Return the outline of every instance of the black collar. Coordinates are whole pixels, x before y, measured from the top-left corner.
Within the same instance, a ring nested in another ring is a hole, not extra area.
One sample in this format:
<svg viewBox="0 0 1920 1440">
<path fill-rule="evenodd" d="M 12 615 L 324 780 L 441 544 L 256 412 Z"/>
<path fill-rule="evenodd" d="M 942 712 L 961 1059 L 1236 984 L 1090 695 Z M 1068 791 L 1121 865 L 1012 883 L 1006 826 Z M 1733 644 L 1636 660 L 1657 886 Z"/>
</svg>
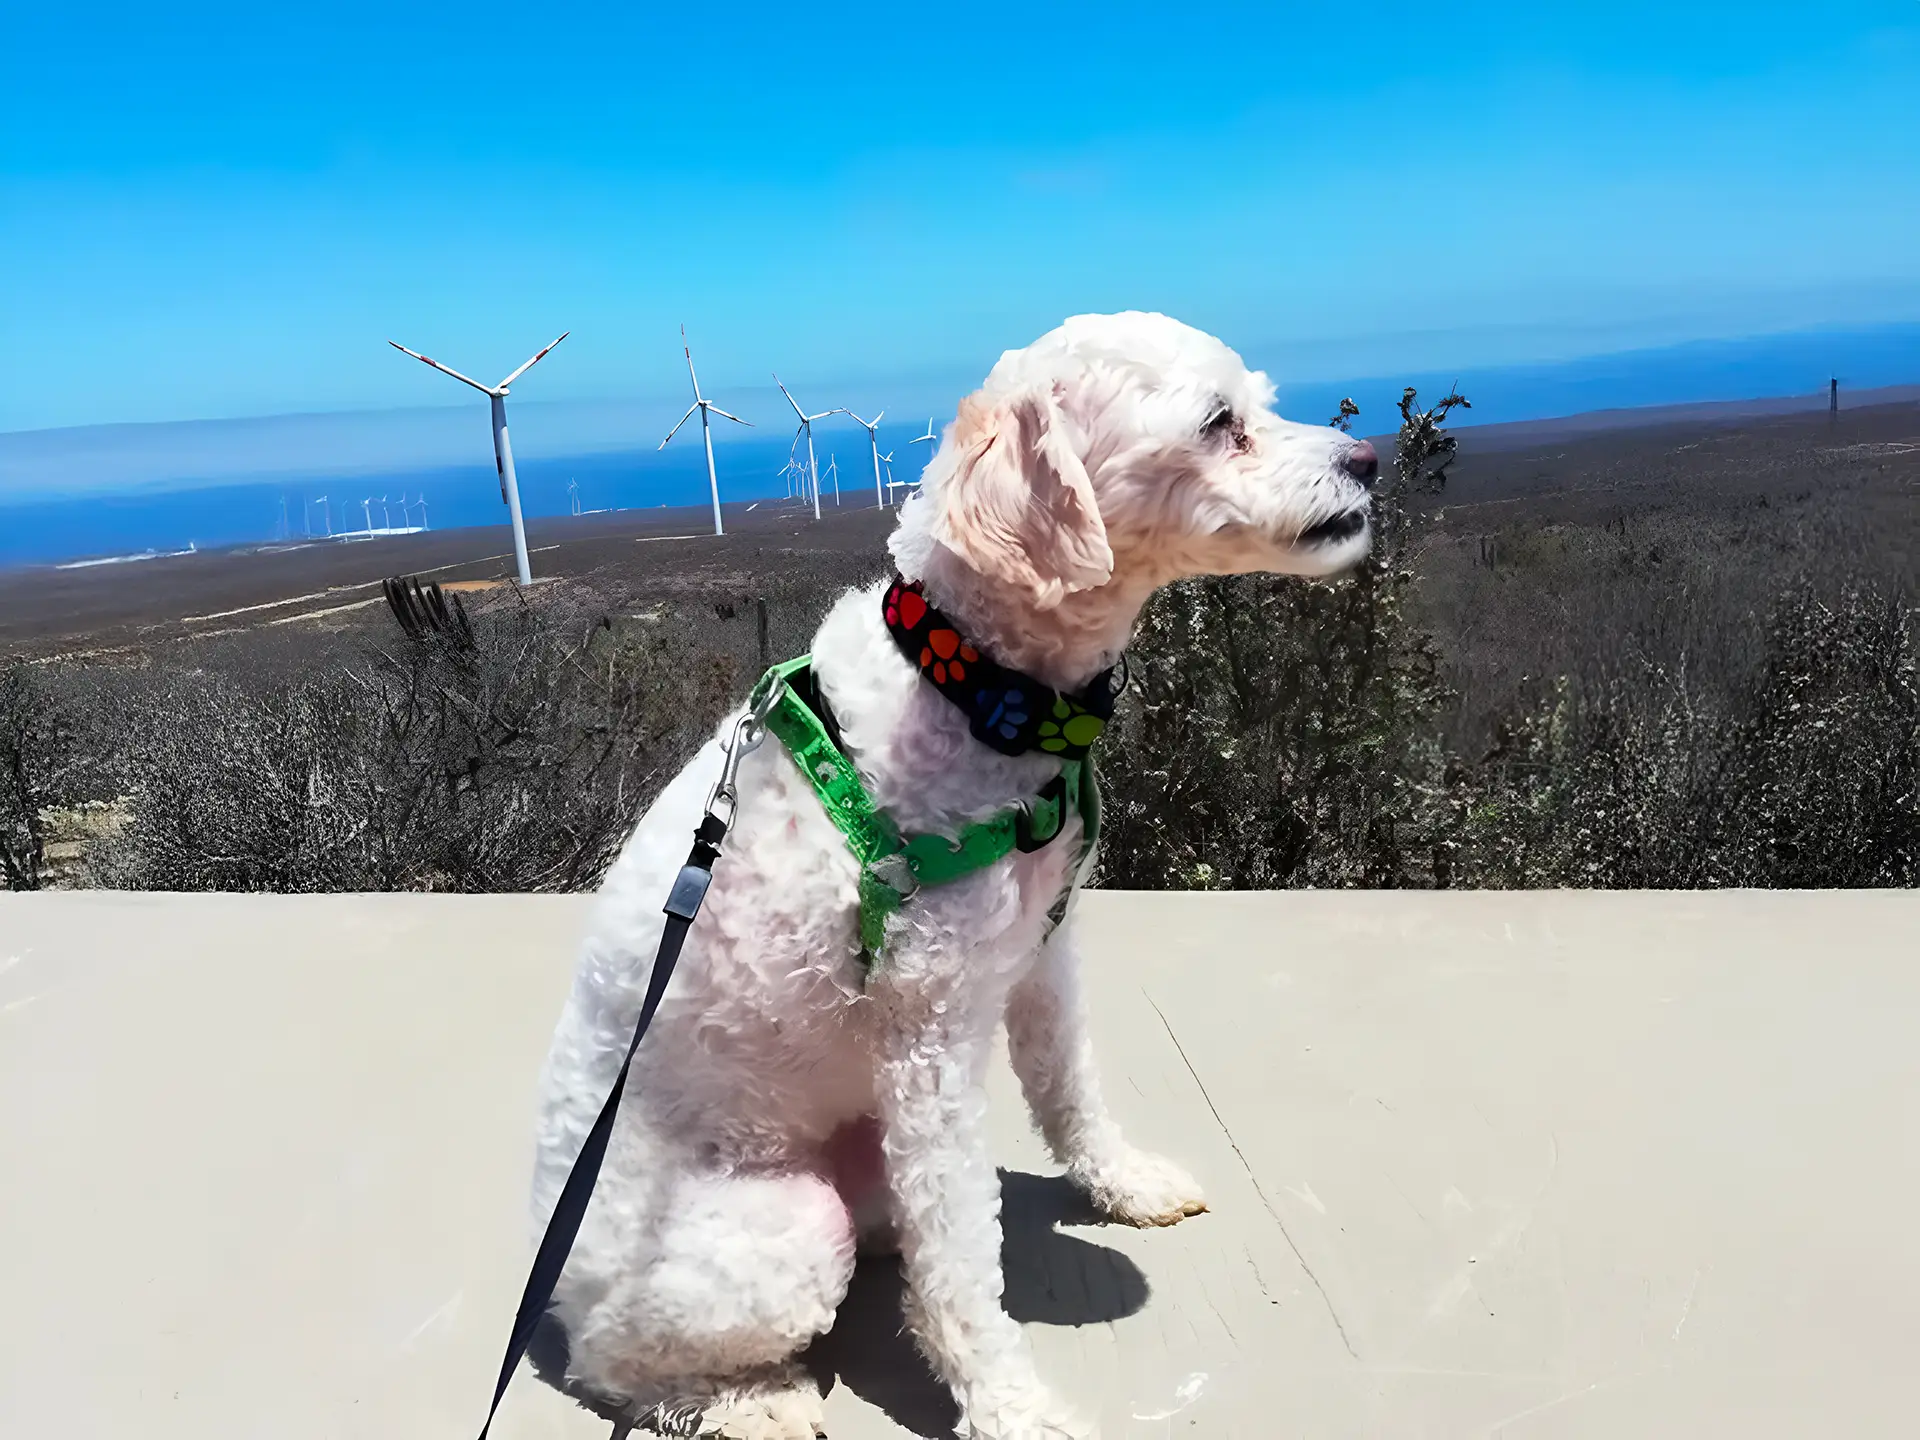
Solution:
<svg viewBox="0 0 1920 1440">
<path fill-rule="evenodd" d="M 896 577 L 884 595 L 883 620 L 903 655 L 920 670 L 922 676 L 968 716 L 972 735 L 1001 754 L 1017 755 L 1036 750 L 1069 759 L 1084 759 L 1107 726 L 1122 682 L 1116 683 L 1116 666 L 1102 672 L 1076 693 L 1062 693 L 1021 672 L 1000 665 L 967 643 L 956 624 L 926 601 L 920 583 Z"/>
</svg>

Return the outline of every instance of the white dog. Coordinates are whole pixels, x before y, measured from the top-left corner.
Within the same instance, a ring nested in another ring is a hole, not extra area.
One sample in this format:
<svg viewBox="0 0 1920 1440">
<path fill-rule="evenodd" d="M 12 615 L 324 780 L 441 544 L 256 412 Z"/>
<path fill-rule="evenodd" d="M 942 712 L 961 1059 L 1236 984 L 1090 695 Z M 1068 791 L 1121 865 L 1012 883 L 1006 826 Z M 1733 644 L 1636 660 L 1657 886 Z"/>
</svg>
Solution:
<svg viewBox="0 0 1920 1440">
<path fill-rule="evenodd" d="M 1082 824 L 1075 815 L 1053 842 L 909 898 L 869 976 L 856 930 L 858 863 L 782 745 L 771 739 L 744 761 L 739 816 L 660 1016 L 641 1048 L 595 1195 L 552 1307 L 569 1343 L 569 1384 L 643 1414 L 700 1416 L 698 1434 L 810 1438 L 821 1430 L 819 1391 L 793 1357 L 832 1322 L 863 1240 L 898 1244 L 909 1286 L 911 1327 L 977 1440 L 1090 1435 L 1039 1379 L 1018 1325 L 1001 1308 L 999 1184 L 986 1137 L 984 1073 L 1001 1022 L 1036 1122 L 1061 1164 L 1107 1216 L 1132 1225 L 1167 1225 L 1205 1209 L 1199 1185 L 1176 1165 L 1127 1145 L 1101 1098 L 1079 992 L 1071 919 L 1048 934 L 1049 913 L 1071 881 Z M 1080 316 L 996 364 L 982 389 L 964 402 L 889 544 L 896 564 L 984 655 L 1067 692 L 1112 666 L 1151 592 L 1180 576 L 1251 571 L 1332 574 L 1365 556 L 1374 448 L 1330 428 L 1287 423 L 1272 413 L 1273 387 L 1218 340 L 1157 314 Z M 907 832 L 952 832 L 1034 795 L 1061 767 L 1045 752 L 1005 755 L 974 739 L 965 716 L 902 653 L 882 618 L 880 585 L 843 596 L 822 623 L 813 650 L 817 678 L 872 799 Z M 662 907 L 723 761 L 718 738 L 702 750 L 641 820 L 600 893 L 545 1073 L 533 1210 L 543 1224 L 621 1061 L 663 925 Z"/>
</svg>

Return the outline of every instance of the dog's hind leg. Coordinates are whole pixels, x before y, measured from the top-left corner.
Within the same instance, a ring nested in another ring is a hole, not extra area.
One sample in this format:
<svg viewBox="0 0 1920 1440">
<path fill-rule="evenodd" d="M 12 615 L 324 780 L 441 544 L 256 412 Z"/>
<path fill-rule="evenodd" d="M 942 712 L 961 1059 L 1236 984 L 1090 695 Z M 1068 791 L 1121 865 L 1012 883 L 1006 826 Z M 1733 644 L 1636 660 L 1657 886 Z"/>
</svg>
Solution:
<svg viewBox="0 0 1920 1440">
<path fill-rule="evenodd" d="M 822 1431 L 819 1388 L 793 1358 L 815 1336 L 830 1328 L 853 1272 L 855 1235 L 846 1209 L 829 1178 L 810 1172 L 683 1175 L 666 1193 L 641 1254 L 620 1257 L 586 1314 L 568 1319 L 569 1376 L 587 1391 L 620 1397 L 643 1433 L 750 1437 L 754 1440 L 810 1440 Z"/>
<path fill-rule="evenodd" d="M 1078 964 L 1070 918 L 1045 943 L 1032 971 L 1013 989 L 1006 1012 L 1010 1057 L 1035 1118 L 1056 1159 L 1106 1216 L 1134 1226 L 1165 1226 L 1206 1210 L 1199 1184 L 1176 1164 L 1128 1145 L 1103 1102 L 1078 979 Z"/>
</svg>

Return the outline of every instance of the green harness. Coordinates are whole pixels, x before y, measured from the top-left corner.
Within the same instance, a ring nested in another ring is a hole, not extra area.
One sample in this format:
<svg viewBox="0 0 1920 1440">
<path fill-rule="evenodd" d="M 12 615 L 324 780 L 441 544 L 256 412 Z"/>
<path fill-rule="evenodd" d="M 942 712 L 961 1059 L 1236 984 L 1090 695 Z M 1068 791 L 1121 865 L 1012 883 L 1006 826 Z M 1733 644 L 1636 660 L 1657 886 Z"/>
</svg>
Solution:
<svg viewBox="0 0 1920 1440">
<path fill-rule="evenodd" d="M 870 973 L 884 949 L 887 922 L 918 889 L 954 882 L 1014 853 L 1038 851 L 1060 834 L 1070 810 L 1079 812 L 1084 827 L 1080 855 L 1067 890 L 1051 913 L 1057 925 L 1088 867 L 1099 828 L 1100 795 L 1092 760 L 1063 759 L 1060 774 L 1034 795 L 984 821 L 963 825 L 955 835 L 931 834 L 902 835 L 890 816 L 876 807 L 839 743 L 832 717 L 814 682 L 809 655 L 772 667 L 755 686 L 750 708 L 769 703 L 764 724 L 782 743 L 861 865 L 859 888 L 859 934 L 864 962 Z"/>
</svg>

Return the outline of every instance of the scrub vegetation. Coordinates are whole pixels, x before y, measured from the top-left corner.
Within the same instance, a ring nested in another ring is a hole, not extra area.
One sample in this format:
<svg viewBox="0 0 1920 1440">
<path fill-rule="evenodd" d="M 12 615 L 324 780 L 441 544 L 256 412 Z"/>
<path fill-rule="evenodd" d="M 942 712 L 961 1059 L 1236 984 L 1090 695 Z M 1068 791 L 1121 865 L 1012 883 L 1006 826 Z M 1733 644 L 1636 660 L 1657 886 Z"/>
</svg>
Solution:
<svg viewBox="0 0 1920 1440">
<path fill-rule="evenodd" d="M 1464 398 L 1403 398 L 1395 462 L 1378 493 L 1377 549 L 1358 573 L 1324 584 L 1260 577 L 1189 581 L 1155 598 L 1130 655 L 1130 683 L 1103 754 L 1109 829 L 1098 883 L 1143 888 L 1586 886 L 1910 886 L 1920 882 L 1920 684 L 1915 659 L 1920 409 L 1634 431 L 1483 451 L 1450 431 Z M 510 586 L 474 594 L 459 623 L 409 634 L 379 605 L 316 623 L 0 660 L 0 870 L 10 888 L 577 890 L 593 886 L 636 816 L 769 660 L 797 652 L 836 593 L 885 571 L 880 526 L 848 518 L 814 531 L 795 518 L 790 542 L 673 553 L 666 545 L 542 586 L 524 601 Z"/>
</svg>

